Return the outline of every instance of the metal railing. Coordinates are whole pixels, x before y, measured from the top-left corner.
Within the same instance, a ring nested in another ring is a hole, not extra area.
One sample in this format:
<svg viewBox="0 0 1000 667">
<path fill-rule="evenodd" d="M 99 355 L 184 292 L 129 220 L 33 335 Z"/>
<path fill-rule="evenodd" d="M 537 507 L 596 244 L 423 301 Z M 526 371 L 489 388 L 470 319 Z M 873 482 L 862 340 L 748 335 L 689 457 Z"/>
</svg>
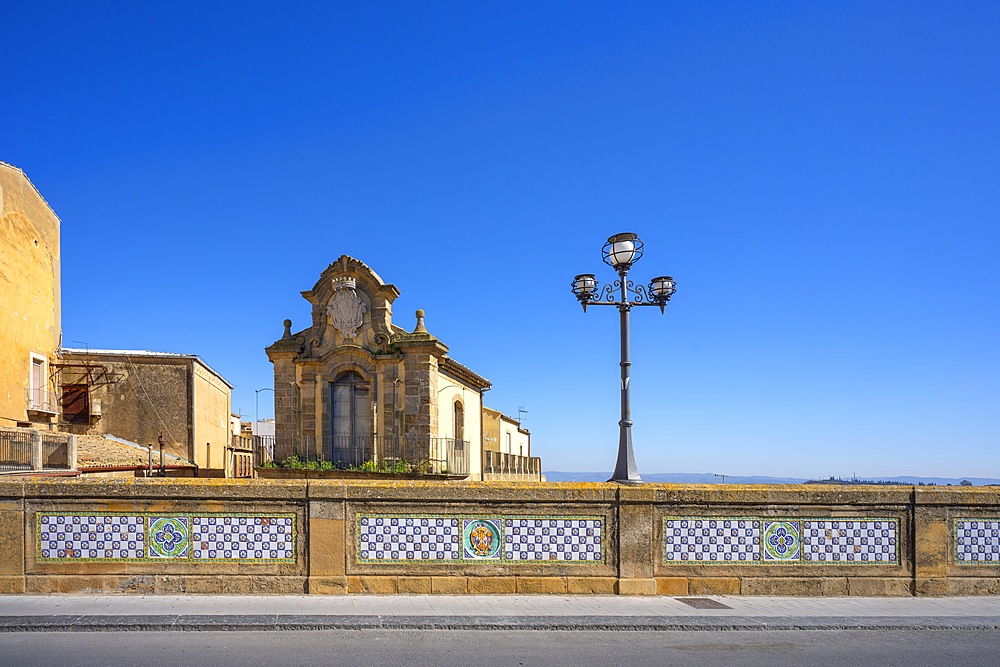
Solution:
<svg viewBox="0 0 1000 667">
<path fill-rule="evenodd" d="M 26 397 L 27 409 L 31 411 L 55 414 L 59 413 L 57 397 L 54 392 L 43 388 L 28 388 L 26 391 Z"/>
<path fill-rule="evenodd" d="M 37 471 L 59 469 L 73 469 L 76 464 L 76 448 L 74 435 L 65 433 L 48 432 L 27 428 L 13 428 L 1 427 L 0 432 L 0 472 Z"/>
<path fill-rule="evenodd" d="M 469 475 L 469 441 L 410 434 L 405 436 L 326 436 L 318 439 L 314 436 L 283 437 L 279 436 L 253 436 L 256 465 L 274 465 L 278 467 L 375 472 L 402 474 L 444 474 Z"/>
<path fill-rule="evenodd" d="M 43 469 L 65 469 L 69 468 L 69 439 L 64 435 L 47 434 L 43 433 L 41 436 L 41 460 Z"/>
<path fill-rule="evenodd" d="M 0 471 L 9 471 L 32 470 L 32 445 L 31 432 L 27 430 L 5 430 L 0 430 Z"/>
</svg>

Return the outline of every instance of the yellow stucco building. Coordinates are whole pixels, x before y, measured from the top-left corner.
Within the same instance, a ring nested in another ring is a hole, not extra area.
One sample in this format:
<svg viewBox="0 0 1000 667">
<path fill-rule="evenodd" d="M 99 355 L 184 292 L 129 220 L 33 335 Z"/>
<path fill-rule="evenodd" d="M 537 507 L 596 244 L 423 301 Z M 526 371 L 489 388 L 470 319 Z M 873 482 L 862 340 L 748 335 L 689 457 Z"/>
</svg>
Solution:
<svg viewBox="0 0 1000 667">
<path fill-rule="evenodd" d="M 0 425 L 14 426 L 32 423 L 51 424 L 59 412 L 56 389 L 51 379 L 51 365 L 61 341 L 60 248 L 60 219 L 21 170 L 0 161 L 0 307 L 0 421 Z"/>
</svg>

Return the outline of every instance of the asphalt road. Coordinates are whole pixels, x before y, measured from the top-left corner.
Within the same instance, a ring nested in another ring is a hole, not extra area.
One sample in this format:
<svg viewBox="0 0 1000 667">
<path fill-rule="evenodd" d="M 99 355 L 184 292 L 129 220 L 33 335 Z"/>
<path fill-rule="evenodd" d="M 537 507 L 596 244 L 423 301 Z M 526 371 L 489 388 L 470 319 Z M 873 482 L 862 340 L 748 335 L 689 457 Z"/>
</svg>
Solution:
<svg viewBox="0 0 1000 667">
<path fill-rule="evenodd" d="M 608 631 L 357 630 L 343 631 L 230 632 L 30 632 L 0 633 L 0 667 L 69 665 L 76 667 L 173 665 L 184 667 L 335 665 L 367 665 L 382 667 L 437 665 L 468 665 L 477 667 L 535 665 L 625 665 L 629 667 L 685 665 L 800 667 L 811 665 L 837 665 L 891 667 L 942 666 L 955 667 L 996 666 L 999 660 L 1000 631 L 914 630 L 873 631 L 658 631 L 654 632 Z"/>
</svg>

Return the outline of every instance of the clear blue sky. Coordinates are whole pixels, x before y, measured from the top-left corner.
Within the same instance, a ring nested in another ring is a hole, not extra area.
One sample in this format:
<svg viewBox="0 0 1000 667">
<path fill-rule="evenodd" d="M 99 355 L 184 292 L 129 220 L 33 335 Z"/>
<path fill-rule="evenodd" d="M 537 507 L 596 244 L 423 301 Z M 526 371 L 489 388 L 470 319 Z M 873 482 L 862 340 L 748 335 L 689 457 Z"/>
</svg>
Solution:
<svg viewBox="0 0 1000 667">
<path fill-rule="evenodd" d="M 309 307 L 300 296 L 341 253 L 360 258 L 400 289 L 395 322 L 410 329 L 417 307 L 457 359 L 493 381 L 487 404 L 512 414 L 522 405 L 546 470 L 609 470 L 614 466 L 618 414 L 618 323 L 613 309 L 581 310 L 568 290 L 573 274 L 593 271 L 602 282 L 615 276 L 600 261 L 600 247 L 609 234 L 634 230 L 647 244 L 633 277 L 676 276 L 679 289 L 665 316 L 646 308 L 633 314 L 633 413 L 639 471 L 816 476 L 940 475 L 1000 477 L 1000 4 L 994 2 L 550 3 L 119 3 L 17 3 L 5 8 L 0 158 L 24 169 L 62 219 L 63 338 L 66 345 L 198 353 L 235 385 L 233 407 L 253 418 L 255 389 L 272 385 L 271 367 L 262 349 L 280 336 L 284 317 L 306 327 Z M 272 416 L 271 394 L 261 393 L 261 417 Z"/>
</svg>

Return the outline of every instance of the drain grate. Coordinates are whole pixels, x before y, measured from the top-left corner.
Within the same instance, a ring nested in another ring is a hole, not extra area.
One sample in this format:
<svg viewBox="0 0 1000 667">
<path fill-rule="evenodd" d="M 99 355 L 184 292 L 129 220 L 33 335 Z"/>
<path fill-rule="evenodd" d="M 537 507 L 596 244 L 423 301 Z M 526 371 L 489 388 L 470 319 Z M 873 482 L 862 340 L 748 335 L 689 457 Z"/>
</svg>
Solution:
<svg viewBox="0 0 1000 667">
<path fill-rule="evenodd" d="M 731 609 L 733 608 L 720 602 L 708 598 L 690 597 L 684 598 L 674 598 L 679 601 L 697 609 Z"/>
</svg>

